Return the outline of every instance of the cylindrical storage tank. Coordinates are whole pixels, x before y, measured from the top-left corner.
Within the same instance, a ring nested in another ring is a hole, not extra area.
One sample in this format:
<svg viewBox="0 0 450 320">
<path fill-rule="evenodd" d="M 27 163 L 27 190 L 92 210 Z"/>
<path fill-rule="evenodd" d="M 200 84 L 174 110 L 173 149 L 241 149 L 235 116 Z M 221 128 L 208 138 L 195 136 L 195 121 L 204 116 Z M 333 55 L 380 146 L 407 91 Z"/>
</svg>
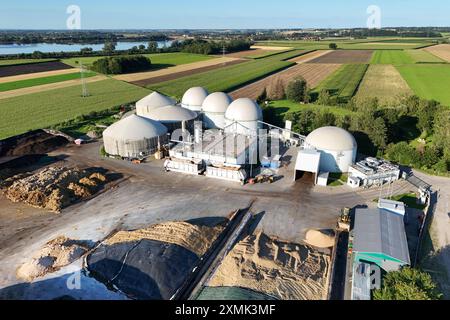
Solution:
<svg viewBox="0 0 450 320">
<path fill-rule="evenodd" d="M 169 132 L 173 132 L 174 130 L 182 128 L 182 123 L 185 122 L 186 128 L 192 132 L 194 122 L 197 117 L 198 116 L 196 112 L 187 109 L 179 106 L 167 106 L 159 108 L 153 110 L 146 116 L 150 119 L 158 121 L 168 128 Z"/>
<path fill-rule="evenodd" d="M 262 109 L 255 101 L 248 98 L 240 98 L 231 103 L 227 110 L 225 114 L 225 131 L 230 132 L 244 134 L 256 134 L 258 129 L 262 128 L 262 124 L 258 121 L 263 121 Z"/>
<path fill-rule="evenodd" d="M 232 102 L 232 98 L 227 94 L 222 92 L 216 92 L 209 95 L 204 101 L 202 106 L 203 116 L 203 121 L 206 128 L 211 129 L 223 129 L 225 126 L 225 114 L 227 109 Z"/>
<path fill-rule="evenodd" d="M 149 95 L 143 98 L 136 103 L 136 114 L 140 116 L 144 116 L 148 114 L 151 110 L 162 107 L 170 105 L 175 105 L 176 101 L 173 99 L 157 92 L 154 92 Z"/>
<path fill-rule="evenodd" d="M 194 87 L 189 89 L 188 89 L 183 96 L 181 104 L 182 107 L 197 112 L 201 112 L 202 108 L 202 105 L 204 101 L 208 95 L 208 91 L 202 87 Z"/>
<path fill-rule="evenodd" d="M 129 158 L 137 158 L 149 155 L 157 151 L 158 146 L 166 143 L 168 139 L 167 134 L 167 128 L 159 122 L 135 115 L 131 115 L 109 126 L 103 133 L 104 148 L 108 154 L 118 156 Z"/>
<path fill-rule="evenodd" d="M 320 167 L 318 168 L 323 172 L 348 172 L 351 165 L 355 163 L 357 152 L 357 144 L 355 139 L 352 134 L 342 128 L 329 126 L 327 127 L 322 127 L 315 130 L 306 137 L 304 147 L 311 149 L 315 149 L 321 153 Z"/>
</svg>

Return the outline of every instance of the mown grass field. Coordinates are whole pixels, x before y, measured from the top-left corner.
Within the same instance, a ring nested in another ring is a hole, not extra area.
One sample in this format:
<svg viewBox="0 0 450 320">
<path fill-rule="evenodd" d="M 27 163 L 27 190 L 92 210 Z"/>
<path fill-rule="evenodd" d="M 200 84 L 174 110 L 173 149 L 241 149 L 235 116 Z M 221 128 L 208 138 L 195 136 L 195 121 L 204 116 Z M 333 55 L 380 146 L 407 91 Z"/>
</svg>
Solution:
<svg viewBox="0 0 450 320">
<path fill-rule="evenodd" d="M 81 75 L 77 72 L 78 73 L 74 73 L 58 75 L 45 77 L 35 78 L 17 81 L 2 83 L 0 83 L 0 92 L 18 89 L 36 86 L 41 85 L 54 83 L 66 81 L 71 80 L 80 79 Z M 83 74 L 85 78 L 91 77 L 97 74 L 93 72 L 87 72 Z"/>
<path fill-rule="evenodd" d="M 172 66 L 179 65 L 212 59 L 214 57 L 205 55 L 179 52 L 175 52 L 173 53 L 145 54 L 143 55 L 151 59 L 152 64 L 158 67 L 158 65 L 167 66 Z M 97 60 L 105 56 L 99 56 L 97 57 L 79 57 L 61 60 L 65 63 L 74 67 L 79 67 L 80 62 L 81 63 L 88 68 Z"/>
<path fill-rule="evenodd" d="M 270 57 L 242 63 L 240 64 L 196 74 L 169 81 L 163 82 L 158 84 L 150 85 L 149 88 L 177 98 L 181 98 L 185 91 L 191 87 L 200 86 L 204 87 L 211 92 L 220 91 L 230 92 L 248 83 L 252 82 L 276 72 L 296 64 L 292 62 L 282 61 L 306 53 L 306 51 L 296 50 L 276 55 Z"/>
<path fill-rule="evenodd" d="M 423 98 L 436 100 L 447 106 L 450 106 L 450 65 L 407 65 L 403 66 L 398 66 L 397 68 L 402 76 L 406 81 L 414 92 L 414 93 Z"/>
<path fill-rule="evenodd" d="M 5 60 L 0 60 L 0 67 L 3 66 L 15 65 L 26 64 L 30 64 L 43 62 L 56 61 L 56 59 L 9 59 Z"/>
<path fill-rule="evenodd" d="M 413 58 L 404 51 L 402 50 L 376 50 L 373 55 L 370 63 L 373 64 L 389 64 L 396 65 L 409 64 L 413 64 L 414 62 Z"/>
<path fill-rule="evenodd" d="M 370 65 L 361 83 L 358 91 L 356 95 L 357 99 L 374 98 L 378 98 L 381 103 L 384 104 L 396 101 L 399 97 L 412 94 L 412 92 L 408 85 L 394 66 L 385 64 L 380 64 L 378 65 Z M 417 65 L 413 65 L 414 68 Z"/>
<path fill-rule="evenodd" d="M 445 63 L 445 61 L 434 55 L 424 50 L 420 49 L 416 50 L 406 50 L 406 53 L 412 58 L 415 63 Z"/>
<path fill-rule="evenodd" d="M 345 102 L 349 100 L 356 92 L 366 72 L 368 65 L 362 64 L 349 64 L 343 66 L 330 76 L 326 80 L 313 91 L 317 94 L 319 94 L 321 90 L 326 90 L 332 95 L 337 97 L 339 102 Z"/>
<path fill-rule="evenodd" d="M 88 84 L 90 96 L 85 98 L 81 97 L 81 89 L 79 85 L 75 86 L 5 99 L 0 102 L 0 139 L 26 132 L 26 131 L 41 128 L 45 128 L 93 111 L 99 111 L 111 108 L 115 106 L 136 101 L 149 93 L 149 90 L 116 80 L 110 79 Z"/>
</svg>

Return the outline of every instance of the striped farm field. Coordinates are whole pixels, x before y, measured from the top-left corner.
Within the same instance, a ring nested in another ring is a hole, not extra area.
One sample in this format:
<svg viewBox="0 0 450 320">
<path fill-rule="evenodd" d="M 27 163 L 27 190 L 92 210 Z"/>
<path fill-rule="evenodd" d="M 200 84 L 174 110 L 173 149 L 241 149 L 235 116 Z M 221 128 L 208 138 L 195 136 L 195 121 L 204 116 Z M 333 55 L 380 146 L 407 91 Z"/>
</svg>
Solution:
<svg viewBox="0 0 450 320">
<path fill-rule="evenodd" d="M 364 64 L 348 64 L 350 65 L 345 65 L 340 68 L 325 80 L 321 85 L 316 88 L 315 92 L 318 93 L 325 88 L 328 92 L 332 95 L 337 97 L 339 102 L 345 102 L 349 100 L 356 92 L 367 70 L 368 65 Z"/>
<path fill-rule="evenodd" d="M 450 44 L 439 44 L 441 45 L 430 46 L 432 47 L 427 47 L 425 50 L 438 57 L 448 62 L 450 62 Z"/>
<path fill-rule="evenodd" d="M 64 74 L 52 76 L 35 78 L 17 81 L 2 83 L 0 83 L 0 92 L 19 89 L 36 86 L 66 81 L 82 78 L 80 73 L 67 73 L 69 74 Z M 93 72 L 86 72 L 83 77 L 87 78 L 92 77 L 97 74 Z"/>
<path fill-rule="evenodd" d="M 45 62 L 56 61 L 56 59 L 5 59 L 7 60 L 4 59 L 0 60 L 0 67 L 3 66 L 19 65 L 26 64 L 31 64 Z"/>
<path fill-rule="evenodd" d="M 124 104 L 136 101 L 148 94 L 149 90 L 116 80 L 110 79 L 88 84 L 89 97 L 81 97 L 81 91 L 80 86 L 74 86 L 10 98 L 1 100 L 0 107 L 0 139 L 2 139 L 19 134 L 35 129 L 41 128 L 45 128 L 93 111 L 100 111 Z"/>
<path fill-rule="evenodd" d="M 390 64 L 395 65 L 410 64 L 414 63 L 414 62 L 413 58 L 404 51 L 402 50 L 376 50 L 373 55 L 370 63 L 373 64 Z"/>
<path fill-rule="evenodd" d="M 418 49 L 416 50 L 406 50 L 405 52 L 412 58 L 415 63 L 445 63 L 445 61 L 434 55 L 424 49 Z"/>
<path fill-rule="evenodd" d="M 414 93 L 423 98 L 428 99 L 433 99 L 440 102 L 446 106 L 450 106 L 450 65 L 442 65 L 431 64 L 427 65 L 406 65 L 397 67 L 398 70 L 414 92 Z"/>
<path fill-rule="evenodd" d="M 384 104 L 394 101 L 399 97 L 412 94 L 412 92 L 408 84 L 394 66 L 390 65 L 381 64 L 379 65 L 370 65 L 361 83 L 358 91 L 356 95 L 357 99 L 364 98 L 378 98 L 381 103 Z"/>
<path fill-rule="evenodd" d="M 313 88 L 320 84 L 320 82 L 340 67 L 340 64 L 299 64 L 297 65 L 275 74 L 231 92 L 231 95 L 234 99 L 246 97 L 256 99 L 261 94 L 264 89 L 270 90 L 271 87 L 277 79 L 281 79 L 285 86 L 294 78 L 300 76 L 304 78 L 307 82 L 309 87 Z"/>
</svg>

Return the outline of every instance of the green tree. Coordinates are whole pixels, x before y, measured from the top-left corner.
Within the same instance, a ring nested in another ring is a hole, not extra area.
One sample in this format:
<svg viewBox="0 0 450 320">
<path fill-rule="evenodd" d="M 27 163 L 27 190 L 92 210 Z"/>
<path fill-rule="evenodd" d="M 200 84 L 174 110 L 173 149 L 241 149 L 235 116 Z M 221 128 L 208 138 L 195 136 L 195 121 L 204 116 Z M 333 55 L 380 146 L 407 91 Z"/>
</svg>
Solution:
<svg viewBox="0 0 450 320">
<path fill-rule="evenodd" d="M 269 87 L 269 92 L 268 96 L 270 100 L 281 100 L 285 99 L 285 91 L 284 84 L 280 77 L 277 77 L 276 79 L 272 81 L 271 85 Z"/>
<path fill-rule="evenodd" d="M 116 43 L 114 42 L 106 42 L 104 45 L 103 50 L 106 54 L 110 54 L 114 53 L 114 52 L 116 48 Z"/>
<path fill-rule="evenodd" d="M 325 105 L 327 106 L 332 105 L 332 98 L 328 90 L 324 89 L 322 89 L 319 94 L 318 98 L 316 102 L 319 105 Z"/>
<path fill-rule="evenodd" d="M 437 146 L 442 149 L 444 155 L 448 158 L 450 158 L 450 124 L 449 126 L 450 120 L 450 110 L 443 110 L 435 120 L 434 127 L 434 141 Z"/>
<path fill-rule="evenodd" d="M 156 41 L 150 41 L 148 44 L 148 51 L 151 53 L 157 52 L 158 50 L 158 45 Z"/>
<path fill-rule="evenodd" d="M 438 292 L 437 287 L 429 274 L 413 268 L 406 267 L 398 271 L 396 271 L 387 273 L 383 280 L 383 284 L 382 288 L 374 291 L 373 296 L 374 300 L 438 300 L 442 298 L 442 294 Z"/>
<path fill-rule="evenodd" d="M 309 96 L 307 84 L 306 80 L 302 77 L 298 77 L 289 83 L 286 89 L 286 96 L 290 101 L 297 102 L 305 102 L 305 103 L 309 101 Z"/>
<path fill-rule="evenodd" d="M 418 119 L 417 127 L 421 130 L 423 138 L 426 138 L 432 132 L 434 120 L 436 113 L 438 109 L 439 103 L 435 101 L 421 100 L 415 113 Z"/>
<path fill-rule="evenodd" d="M 265 87 L 259 96 L 258 96 L 256 100 L 258 104 L 260 104 L 264 103 L 267 99 L 267 90 Z"/>
<path fill-rule="evenodd" d="M 338 47 L 336 43 L 330 43 L 329 45 L 329 49 L 334 50 L 338 49 Z"/>
</svg>

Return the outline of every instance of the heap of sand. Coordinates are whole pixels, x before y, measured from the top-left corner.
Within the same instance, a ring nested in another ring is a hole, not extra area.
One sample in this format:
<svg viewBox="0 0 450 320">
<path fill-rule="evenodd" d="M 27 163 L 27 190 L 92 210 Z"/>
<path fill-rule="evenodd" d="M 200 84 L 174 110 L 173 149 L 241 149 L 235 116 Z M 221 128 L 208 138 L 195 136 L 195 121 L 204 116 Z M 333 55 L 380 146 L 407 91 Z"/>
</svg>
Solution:
<svg viewBox="0 0 450 320">
<path fill-rule="evenodd" d="M 311 229 L 313 230 L 307 230 L 306 237 L 304 241 L 304 242 L 312 246 L 319 248 L 329 248 L 334 246 L 335 241 L 335 237 L 334 232 L 325 230 L 324 231 Z"/>
<path fill-rule="evenodd" d="M 277 240 L 260 232 L 256 234 L 248 236 L 237 244 L 224 260 L 211 280 L 208 285 L 214 287 L 238 287 L 247 288 L 285 300 L 315 300 L 326 299 L 330 264 L 330 256 L 318 252 L 309 246 Z"/>
</svg>

